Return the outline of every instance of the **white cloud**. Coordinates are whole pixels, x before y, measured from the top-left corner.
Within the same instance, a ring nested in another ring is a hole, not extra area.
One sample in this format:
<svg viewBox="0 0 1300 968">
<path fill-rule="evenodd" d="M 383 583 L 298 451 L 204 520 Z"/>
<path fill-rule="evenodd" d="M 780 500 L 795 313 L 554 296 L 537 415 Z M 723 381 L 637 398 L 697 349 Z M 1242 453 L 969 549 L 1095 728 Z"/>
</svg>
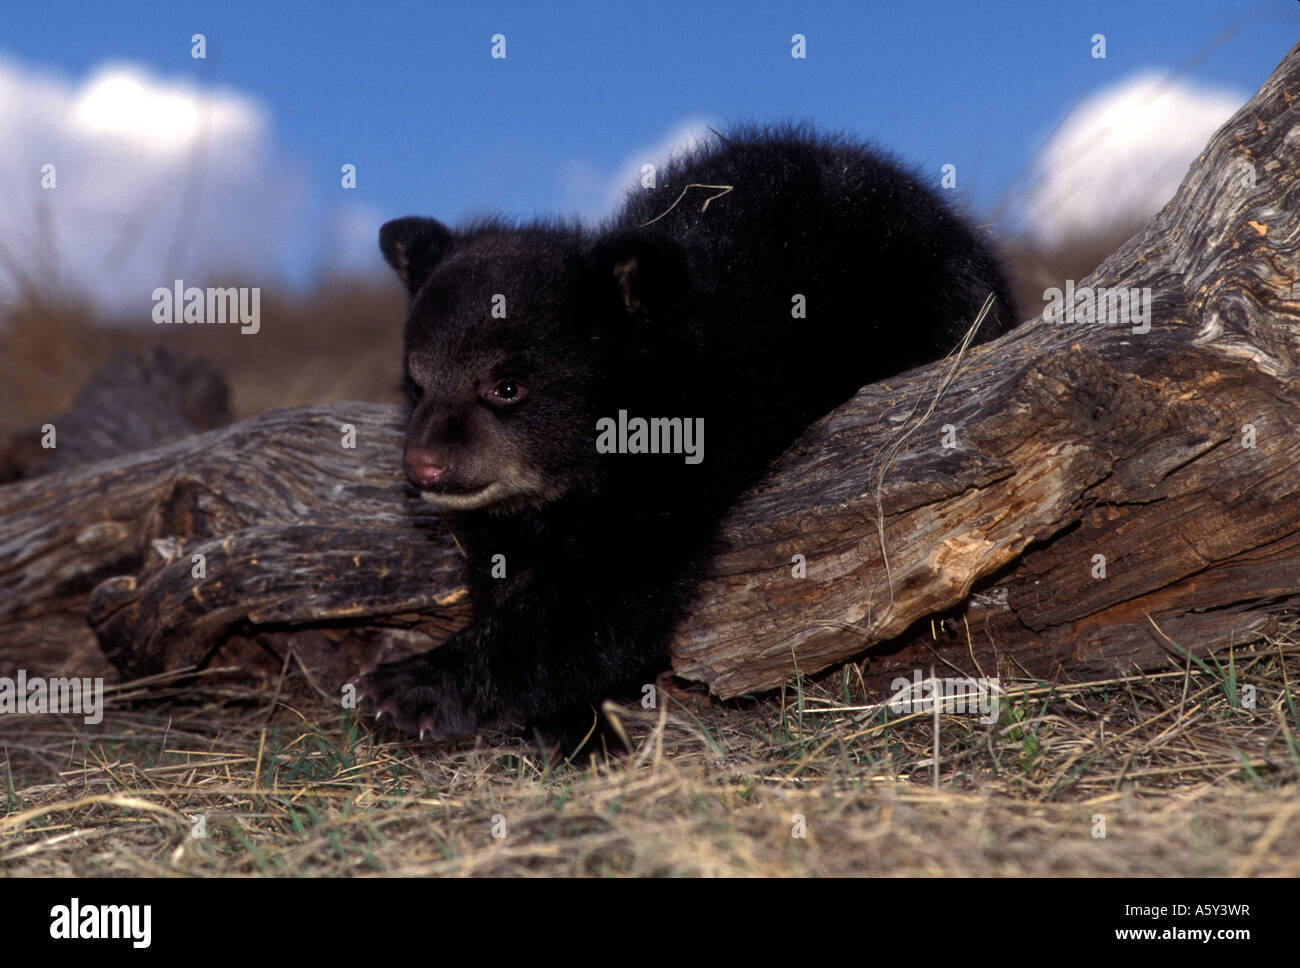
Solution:
<svg viewBox="0 0 1300 968">
<path fill-rule="evenodd" d="M 641 181 L 643 165 L 650 164 L 660 166 L 677 153 L 688 150 L 710 138 L 709 122 L 699 119 L 687 119 L 679 123 L 664 137 L 654 144 L 640 148 L 625 155 L 614 172 L 606 172 L 585 161 L 574 161 L 567 166 L 564 173 L 564 188 L 569 209 L 575 211 L 585 220 L 595 222 L 616 210 L 622 203 L 627 192 Z"/>
<path fill-rule="evenodd" d="M 1050 247 L 1073 237 L 1099 235 L 1150 219 L 1173 195 L 1189 167 L 1218 127 L 1247 100 L 1248 94 L 1199 85 L 1148 70 L 1081 100 L 1044 147 L 1035 168 L 1033 183 L 1020 204 L 1016 219 L 1035 239 Z"/>
<path fill-rule="evenodd" d="M 248 94 L 159 77 L 129 62 L 104 63 L 79 82 L 0 58 L 0 212 L 4 213 L 0 250 L 0 296 L 12 297 L 19 277 L 30 279 L 43 290 L 64 288 L 82 293 L 94 304 L 147 318 L 153 289 L 178 277 L 199 286 L 240 279 L 257 286 L 280 275 L 285 241 L 304 207 L 303 179 L 294 165 L 274 151 L 267 110 Z M 56 188 L 42 188 L 42 167 L 55 165 Z"/>
</svg>

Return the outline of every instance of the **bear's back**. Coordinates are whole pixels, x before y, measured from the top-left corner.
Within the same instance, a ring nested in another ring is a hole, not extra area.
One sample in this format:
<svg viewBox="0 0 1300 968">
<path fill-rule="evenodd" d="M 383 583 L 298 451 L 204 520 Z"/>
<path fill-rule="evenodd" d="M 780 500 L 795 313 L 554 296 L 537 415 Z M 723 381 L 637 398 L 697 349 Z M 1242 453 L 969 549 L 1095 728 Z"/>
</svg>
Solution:
<svg viewBox="0 0 1300 968">
<path fill-rule="evenodd" d="M 816 134 L 808 125 L 767 128 L 742 126 L 673 158 L 660 170 L 656 189 L 631 191 L 615 221 L 623 227 L 643 226 L 671 237 L 688 252 L 695 288 L 712 302 L 708 313 L 733 325 L 744 320 L 748 339 L 761 342 L 787 330 L 793 304 L 802 296 L 809 324 L 844 326 L 845 348 L 867 350 L 875 364 L 862 370 L 864 384 L 945 354 L 959 341 L 991 290 L 997 298 L 995 309 L 981 328 L 977 342 L 992 338 L 1015 324 L 1015 310 L 993 249 L 942 198 L 887 154 L 861 142 Z"/>
</svg>

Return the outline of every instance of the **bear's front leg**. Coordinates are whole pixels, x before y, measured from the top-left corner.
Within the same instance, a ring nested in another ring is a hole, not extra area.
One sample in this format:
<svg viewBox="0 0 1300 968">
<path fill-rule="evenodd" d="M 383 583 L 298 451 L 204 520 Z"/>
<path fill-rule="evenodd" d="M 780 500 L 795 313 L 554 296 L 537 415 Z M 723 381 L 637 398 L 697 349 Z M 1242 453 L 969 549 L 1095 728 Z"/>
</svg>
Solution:
<svg viewBox="0 0 1300 968">
<path fill-rule="evenodd" d="M 483 640 L 482 630 L 474 623 L 456 633 L 441 646 L 420 654 L 382 664 L 357 680 L 358 692 L 372 705 L 377 719 L 422 739 L 457 740 L 499 724 L 503 709 L 502 698 L 488 671 L 486 659 L 492 644 Z"/>
<path fill-rule="evenodd" d="M 662 606 L 655 607 L 655 619 L 634 604 L 635 595 L 620 601 L 619 609 L 597 607 L 586 595 L 570 589 L 541 589 L 523 582 L 518 592 L 498 600 L 491 609 L 475 604 L 481 617 L 453 635 L 445 644 L 422 654 L 383 664 L 358 681 L 359 690 L 380 719 L 423 738 L 455 740 L 485 729 L 505 729 L 529 725 L 582 710 L 585 717 L 602 700 L 650 682 L 667 663 L 662 648 L 664 630 Z"/>
</svg>

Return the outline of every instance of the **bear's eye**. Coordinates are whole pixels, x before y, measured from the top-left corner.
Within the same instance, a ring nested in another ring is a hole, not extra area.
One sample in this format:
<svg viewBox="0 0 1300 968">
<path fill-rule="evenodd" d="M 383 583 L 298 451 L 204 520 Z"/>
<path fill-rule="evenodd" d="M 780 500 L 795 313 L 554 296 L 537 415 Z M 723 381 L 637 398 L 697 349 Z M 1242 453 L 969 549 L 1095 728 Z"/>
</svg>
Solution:
<svg viewBox="0 0 1300 968">
<path fill-rule="evenodd" d="M 516 379 L 506 377 L 489 386 L 483 396 L 491 403 L 506 405 L 513 405 L 522 401 L 528 394 L 528 388 Z"/>
</svg>

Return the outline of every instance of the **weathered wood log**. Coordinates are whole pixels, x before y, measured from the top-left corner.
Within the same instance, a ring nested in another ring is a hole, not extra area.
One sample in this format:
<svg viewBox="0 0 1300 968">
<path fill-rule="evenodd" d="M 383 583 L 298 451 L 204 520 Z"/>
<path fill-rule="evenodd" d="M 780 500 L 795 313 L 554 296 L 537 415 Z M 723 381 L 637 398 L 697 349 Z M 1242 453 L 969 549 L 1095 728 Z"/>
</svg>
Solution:
<svg viewBox="0 0 1300 968">
<path fill-rule="evenodd" d="M 926 420 L 908 420 L 932 405 L 943 366 L 916 371 L 886 386 L 870 387 L 810 431 L 727 522 L 729 543 L 676 645 L 674 668 L 725 696 L 763 689 L 792 670 L 815 671 L 876 643 L 903 638 L 873 669 L 879 678 L 906 666 L 957 665 L 964 671 L 1020 669 L 1037 675 L 1084 674 L 1150 667 L 1189 647 L 1198 652 L 1258 637 L 1300 601 L 1299 409 L 1294 382 L 1300 347 L 1297 244 L 1300 239 L 1300 52 L 1294 48 L 1258 93 L 1216 134 L 1171 201 L 1146 228 L 1103 263 L 1081 286 L 1151 291 L 1152 315 L 1148 332 L 1100 312 L 1090 319 L 1039 318 L 970 357 Z M 908 628 L 923 618 L 953 607 L 957 636 Z M 792 554 L 807 555 L 807 580 L 790 578 Z M 877 532 L 876 475 L 882 468 L 883 537 Z M 890 460 L 883 456 L 904 427 L 908 443 Z M 946 425 L 958 447 L 942 448 Z M 967 600 L 977 582 L 986 593 Z"/>
<path fill-rule="evenodd" d="M 97 640 L 107 658 L 132 675 L 206 665 L 221 648 L 221 662 L 271 676 L 282 663 L 267 647 L 274 642 L 293 643 L 309 672 L 333 686 L 353 676 L 362 662 L 427 649 L 468 618 L 468 604 L 455 574 L 459 555 L 434 512 L 412 495 L 398 466 L 403 430 L 399 408 L 370 403 L 278 411 L 152 450 L 0 488 L 0 668 L 65 669 Z"/>
<path fill-rule="evenodd" d="M 42 425 L 0 435 L 0 482 L 29 479 L 144 450 L 231 422 L 230 390 L 223 376 L 207 361 L 187 357 L 159 344 L 142 351 L 117 350 L 98 368 L 67 410 L 50 419 L 52 435 Z M 85 618 L 85 596 L 94 580 L 130 567 L 139 556 L 118 557 L 122 538 L 130 532 L 128 521 L 115 520 L 113 511 L 91 503 L 78 520 L 49 518 L 30 531 L 25 516 L 0 521 L 0 617 L 0 668 L 103 675 L 112 671 Z M 59 579 L 53 586 L 40 582 L 43 556 L 65 554 L 66 527 L 75 527 L 82 548 L 71 551 L 75 561 L 70 568 L 54 569 Z M 14 491 L 15 504 L 0 501 L 0 517 L 24 507 L 22 491 Z M 72 498 L 69 508 L 88 499 L 74 489 L 60 493 Z M 35 493 L 46 493 L 44 484 Z"/>
<path fill-rule="evenodd" d="M 725 698 L 775 687 L 794 673 L 814 673 L 867 651 L 870 677 L 937 663 L 990 674 L 1017 669 L 1044 676 L 1079 675 L 1164 663 L 1168 656 L 1256 638 L 1300 599 L 1300 410 L 1293 383 L 1300 352 L 1297 243 L 1300 239 L 1300 46 L 1252 100 L 1220 130 L 1157 219 L 1079 285 L 1136 291 L 1150 328 L 1133 315 L 1049 313 L 954 363 L 945 361 L 868 388 L 811 428 L 725 521 L 722 550 L 674 644 L 673 669 Z M 272 414 L 150 451 L 0 488 L 0 663 L 70 654 L 69 629 L 86 613 L 104 651 L 127 673 L 187 667 L 221 659 L 255 672 L 277 673 L 286 648 L 327 687 L 348 679 L 360 663 L 432 645 L 467 616 L 454 542 L 401 482 L 398 409 L 367 404 L 338 404 Z M 355 428 L 355 448 L 346 447 L 345 424 Z"/>
</svg>

